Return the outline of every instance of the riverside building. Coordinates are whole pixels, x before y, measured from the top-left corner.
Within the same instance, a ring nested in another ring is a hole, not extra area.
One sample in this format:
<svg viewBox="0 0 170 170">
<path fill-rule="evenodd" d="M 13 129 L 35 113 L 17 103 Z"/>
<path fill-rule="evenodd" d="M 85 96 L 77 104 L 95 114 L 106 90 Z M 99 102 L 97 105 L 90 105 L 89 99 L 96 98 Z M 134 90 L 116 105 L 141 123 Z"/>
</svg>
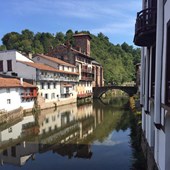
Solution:
<svg viewBox="0 0 170 170">
<path fill-rule="evenodd" d="M 136 21 L 134 41 L 135 45 L 141 46 L 141 70 L 140 93 L 140 103 L 142 107 L 142 126 L 143 134 L 145 141 L 143 146 L 148 153 L 149 162 L 148 165 L 149 165 L 148 169 L 155 169 L 154 162 L 156 166 L 159 170 L 169 170 L 170 164 L 170 132 L 169 134 L 170 128 L 170 9 L 170 0 L 142 0 L 142 11 L 138 12 Z M 153 158 L 151 162 L 151 157 Z"/>
<path fill-rule="evenodd" d="M 80 98 L 88 97 L 92 97 L 92 87 L 96 87 L 96 86 L 100 87 L 104 85 L 103 74 L 103 70 L 102 66 L 93 59 L 90 55 L 91 51 L 90 48 L 90 44 L 91 36 L 88 34 L 79 33 L 81 34 L 76 34 L 73 36 L 75 41 L 75 45 L 73 48 L 68 42 L 67 45 L 60 45 L 50 51 L 47 55 L 52 57 L 57 58 L 74 65 L 76 66 L 76 70 L 79 74 L 79 82 L 77 86 L 77 97 Z"/>
<path fill-rule="evenodd" d="M 58 64 L 54 63 L 59 67 L 57 68 L 49 66 L 51 62 L 46 62 L 46 64 L 40 63 L 35 63 L 33 60 L 26 57 L 21 54 L 15 50 L 11 50 L 9 51 L 4 51 L 0 52 L 0 74 L 8 78 L 21 78 L 28 82 L 29 82 L 34 85 L 37 86 L 38 90 L 37 103 L 42 109 L 70 103 L 76 102 L 77 98 L 76 85 L 78 83 L 79 79 L 78 80 L 79 74 L 75 72 L 75 67 L 69 64 L 63 62 L 57 65 Z M 43 55 L 38 55 L 39 59 L 43 60 Z M 60 70 L 61 65 L 64 70 Z M 65 71 L 65 66 L 68 69 L 66 70 Z M 35 57 L 35 61 L 36 59 L 38 57 Z M 48 58 L 48 56 L 45 57 Z"/>
</svg>

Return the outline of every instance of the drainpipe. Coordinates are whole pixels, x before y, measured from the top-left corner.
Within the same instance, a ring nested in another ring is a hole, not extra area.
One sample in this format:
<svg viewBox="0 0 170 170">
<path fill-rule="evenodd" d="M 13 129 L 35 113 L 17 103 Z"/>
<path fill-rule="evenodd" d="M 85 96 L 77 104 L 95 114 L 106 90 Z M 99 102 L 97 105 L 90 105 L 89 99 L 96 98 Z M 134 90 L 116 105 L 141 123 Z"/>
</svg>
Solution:
<svg viewBox="0 0 170 170">
<path fill-rule="evenodd" d="M 162 66 L 163 48 L 163 38 L 164 34 L 163 33 L 164 29 L 163 22 L 164 19 L 163 14 L 164 16 L 163 7 L 163 0 L 158 0 L 157 3 L 157 20 L 156 37 L 156 59 L 155 76 L 155 92 L 154 109 L 154 121 L 155 125 L 158 129 L 160 128 L 161 120 L 161 91 L 162 73 Z"/>
<path fill-rule="evenodd" d="M 144 107 L 145 113 L 149 113 L 148 107 L 149 105 L 149 77 L 150 63 L 150 53 L 148 48 L 146 49 L 147 51 L 146 52 L 146 56 L 145 71 L 145 97 L 144 102 L 145 100 L 144 104 Z"/>
<path fill-rule="evenodd" d="M 141 51 L 141 70 L 140 75 L 141 73 L 140 80 L 140 104 L 142 108 L 144 103 L 143 100 L 144 86 L 144 81 L 143 83 L 144 77 L 144 48 L 142 48 Z"/>
</svg>

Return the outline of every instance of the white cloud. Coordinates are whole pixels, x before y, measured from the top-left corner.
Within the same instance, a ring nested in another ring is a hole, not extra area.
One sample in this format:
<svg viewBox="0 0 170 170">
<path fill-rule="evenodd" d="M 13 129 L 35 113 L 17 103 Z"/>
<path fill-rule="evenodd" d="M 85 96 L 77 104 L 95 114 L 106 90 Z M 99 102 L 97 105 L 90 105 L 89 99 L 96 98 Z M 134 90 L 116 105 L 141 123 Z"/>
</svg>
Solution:
<svg viewBox="0 0 170 170">
<path fill-rule="evenodd" d="M 22 2 L 17 0 L 11 1 L 11 3 L 13 7 L 13 10 L 18 13 L 23 14 L 34 13 L 39 14 L 43 13 L 48 15 L 49 14 L 66 16 L 70 16 L 80 18 L 90 18 L 95 19 L 99 17 L 107 17 L 105 16 L 112 17 L 124 17 L 128 16 L 127 12 L 133 11 L 140 6 L 140 0 L 139 1 L 135 0 L 128 1 L 122 0 L 117 1 L 117 0 L 113 1 L 109 0 L 86 0 L 82 1 L 78 0 L 67 0 L 63 1 L 59 0 L 33 0 L 35 1 L 29 0 L 23 0 Z"/>
<path fill-rule="evenodd" d="M 101 32 L 105 34 L 121 34 L 119 35 L 125 34 L 129 34 L 133 35 L 133 33 L 132 33 L 134 29 L 135 21 L 134 19 L 128 20 L 124 19 L 126 20 L 121 20 L 120 22 L 110 23 L 107 24 L 97 28 L 91 29 L 91 33 L 96 34 L 100 32 Z"/>
<path fill-rule="evenodd" d="M 141 8 L 141 0 L 129 0 L 131 1 L 123 0 L 64 0 L 12 0 L 7 3 L 5 1 L 3 2 L 5 5 L 2 10 L 5 16 L 12 15 L 15 21 L 15 17 L 17 23 L 19 19 L 27 18 L 31 19 L 30 24 L 36 24 L 37 29 L 42 26 L 42 24 L 48 23 L 48 29 L 46 26 L 46 30 L 56 31 L 59 27 L 60 31 L 61 31 L 71 28 L 74 30 L 82 29 L 83 30 L 88 30 L 92 33 L 96 34 L 101 32 L 107 35 L 121 35 L 128 38 L 134 34 L 134 29 L 136 14 Z M 19 23 L 21 28 L 27 23 Z M 53 25 L 60 25 L 58 27 Z"/>
<path fill-rule="evenodd" d="M 92 144 L 96 145 L 100 145 L 101 147 L 101 145 L 108 146 L 112 146 L 120 144 L 127 142 L 128 141 L 120 139 L 118 140 L 114 140 L 112 139 L 113 137 L 114 132 L 112 132 L 108 137 L 107 139 L 102 142 L 96 141 Z"/>
</svg>

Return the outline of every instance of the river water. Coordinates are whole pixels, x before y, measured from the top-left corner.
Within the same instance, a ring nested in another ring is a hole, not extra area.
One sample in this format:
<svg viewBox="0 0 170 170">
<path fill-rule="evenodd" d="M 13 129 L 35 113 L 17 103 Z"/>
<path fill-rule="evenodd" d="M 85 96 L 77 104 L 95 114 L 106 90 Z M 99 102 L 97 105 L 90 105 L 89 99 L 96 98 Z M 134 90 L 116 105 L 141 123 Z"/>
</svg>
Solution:
<svg viewBox="0 0 170 170">
<path fill-rule="evenodd" d="M 128 170 L 133 169 L 133 149 L 131 146 L 130 131 L 130 120 L 131 114 L 128 104 L 128 98 L 115 98 L 117 99 L 100 101 L 94 100 L 93 103 L 77 106 L 77 104 L 73 104 L 59 107 L 56 110 L 52 109 L 44 110 L 38 113 L 32 114 L 26 114 L 22 117 L 15 118 L 9 122 L 0 125 L 0 158 L 1 164 L 0 169 L 5 170 L 48 170 L 46 169 L 53 170 Z"/>
</svg>

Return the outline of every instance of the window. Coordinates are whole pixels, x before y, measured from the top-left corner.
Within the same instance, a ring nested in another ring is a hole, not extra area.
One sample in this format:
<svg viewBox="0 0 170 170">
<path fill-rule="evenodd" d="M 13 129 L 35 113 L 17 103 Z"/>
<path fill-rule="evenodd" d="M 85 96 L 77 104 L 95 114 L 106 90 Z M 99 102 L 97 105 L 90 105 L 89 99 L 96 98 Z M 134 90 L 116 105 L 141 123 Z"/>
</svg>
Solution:
<svg viewBox="0 0 170 170">
<path fill-rule="evenodd" d="M 41 83 L 41 89 L 44 89 L 44 83 Z"/>
<path fill-rule="evenodd" d="M 53 122 L 57 119 L 56 118 L 55 116 L 52 116 L 52 120 Z"/>
<path fill-rule="evenodd" d="M 51 95 L 51 99 L 54 99 L 55 97 L 55 93 L 52 93 Z"/>
<path fill-rule="evenodd" d="M 49 118 L 46 118 L 45 123 L 49 123 Z"/>
<path fill-rule="evenodd" d="M 12 60 L 7 60 L 7 69 L 8 71 L 12 71 Z"/>
<path fill-rule="evenodd" d="M 45 96 L 45 99 L 48 99 L 48 94 L 46 92 Z"/>
<path fill-rule="evenodd" d="M 7 99 L 7 104 L 11 104 L 11 99 Z"/>
<path fill-rule="evenodd" d="M 16 157 L 16 148 L 17 147 L 13 146 L 11 148 L 11 156 Z"/>
<path fill-rule="evenodd" d="M 48 89 L 50 89 L 50 83 L 48 83 Z"/>
<path fill-rule="evenodd" d="M 10 93 L 10 89 L 8 87 L 6 90 L 7 93 Z"/>
<path fill-rule="evenodd" d="M 7 149 L 3 151 L 3 155 L 6 156 L 8 156 L 8 152 Z"/>
<path fill-rule="evenodd" d="M 56 88 L 56 83 L 53 83 L 54 89 Z"/>
<path fill-rule="evenodd" d="M 3 71 L 3 62 L 4 61 L 0 60 L 0 71 Z"/>
<path fill-rule="evenodd" d="M 8 132 L 11 133 L 12 131 L 12 127 L 10 127 L 9 129 L 8 127 Z"/>
</svg>

